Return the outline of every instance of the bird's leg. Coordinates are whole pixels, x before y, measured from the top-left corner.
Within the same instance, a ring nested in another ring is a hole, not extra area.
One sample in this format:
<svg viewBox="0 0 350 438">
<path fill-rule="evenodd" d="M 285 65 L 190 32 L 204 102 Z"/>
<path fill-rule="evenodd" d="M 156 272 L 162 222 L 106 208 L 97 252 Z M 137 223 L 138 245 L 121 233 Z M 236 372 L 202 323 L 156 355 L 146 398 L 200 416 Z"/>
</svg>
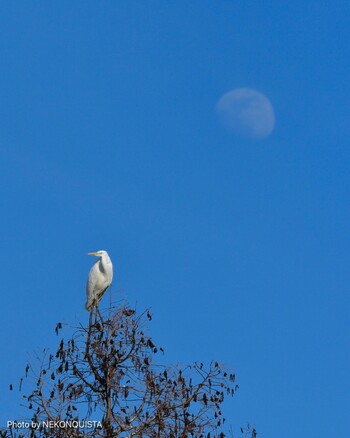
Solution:
<svg viewBox="0 0 350 438">
<path fill-rule="evenodd" d="M 96 319 L 97 321 L 97 317 L 98 315 L 101 323 L 102 326 L 103 322 L 103 319 L 98 307 L 97 305 L 96 307 Z"/>
<path fill-rule="evenodd" d="M 89 332 L 92 324 L 93 312 L 93 308 L 90 312 L 89 319 Z"/>
<path fill-rule="evenodd" d="M 94 321 L 93 323 L 95 326 L 98 321 L 98 310 L 97 306 L 94 306 L 91 311 L 90 315 L 92 315 L 91 318 L 91 320 L 93 316 L 94 317 Z"/>
</svg>

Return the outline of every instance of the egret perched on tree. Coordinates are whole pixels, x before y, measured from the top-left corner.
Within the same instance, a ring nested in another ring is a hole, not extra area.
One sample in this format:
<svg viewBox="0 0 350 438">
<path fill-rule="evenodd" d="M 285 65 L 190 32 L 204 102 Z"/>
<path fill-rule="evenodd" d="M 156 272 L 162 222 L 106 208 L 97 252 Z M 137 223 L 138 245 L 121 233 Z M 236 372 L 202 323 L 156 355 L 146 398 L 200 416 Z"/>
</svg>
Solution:
<svg viewBox="0 0 350 438">
<path fill-rule="evenodd" d="M 113 276 L 113 266 L 110 258 L 107 251 L 101 250 L 96 252 L 88 253 L 88 255 L 100 257 L 97 261 L 92 267 L 89 273 L 86 289 L 86 293 L 87 299 L 85 307 L 89 312 L 94 308 L 92 307 L 97 307 L 98 304 L 103 295 L 112 282 Z"/>
</svg>

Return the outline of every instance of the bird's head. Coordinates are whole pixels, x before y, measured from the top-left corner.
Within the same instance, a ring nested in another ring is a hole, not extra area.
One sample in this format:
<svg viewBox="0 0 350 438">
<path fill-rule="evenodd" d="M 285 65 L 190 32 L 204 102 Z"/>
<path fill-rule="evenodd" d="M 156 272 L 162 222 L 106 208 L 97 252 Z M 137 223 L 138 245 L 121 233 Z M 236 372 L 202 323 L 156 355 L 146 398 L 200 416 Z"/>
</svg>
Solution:
<svg viewBox="0 0 350 438">
<path fill-rule="evenodd" d="M 91 252 L 87 254 L 90 256 L 94 256 L 101 257 L 106 254 L 107 254 L 107 251 L 103 250 L 100 250 L 96 252 Z"/>
</svg>

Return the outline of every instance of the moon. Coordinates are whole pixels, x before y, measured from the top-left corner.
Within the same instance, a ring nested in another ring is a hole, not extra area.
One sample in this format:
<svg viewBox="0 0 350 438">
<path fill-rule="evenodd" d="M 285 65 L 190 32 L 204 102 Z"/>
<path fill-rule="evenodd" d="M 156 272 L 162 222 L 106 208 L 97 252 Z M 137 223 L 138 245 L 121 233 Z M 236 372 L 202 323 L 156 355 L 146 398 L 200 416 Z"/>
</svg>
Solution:
<svg viewBox="0 0 350 438">
<path fill-rule="evenodd" d="M 270 135 L 274 129 L 275 123 L 275 115 L 273 107 L 271 103 L 267 97 L 259 91 L 249 88 L 239 88 L 230 91 L 222 96 L 217 103 L 216 110 L 220 118 L 228 128 L 236 134 L 243 137 L 254 139 L 261 139 Z"/>
</svg>

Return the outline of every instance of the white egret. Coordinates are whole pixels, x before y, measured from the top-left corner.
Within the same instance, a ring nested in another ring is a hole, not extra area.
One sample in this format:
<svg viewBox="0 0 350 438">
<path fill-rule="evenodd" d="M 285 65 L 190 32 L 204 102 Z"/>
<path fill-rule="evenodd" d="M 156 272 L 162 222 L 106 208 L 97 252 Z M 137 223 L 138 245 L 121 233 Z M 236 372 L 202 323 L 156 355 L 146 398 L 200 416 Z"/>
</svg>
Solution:
<svg viewBox="0 0 350 438">
<path fill-rule="evenodd" d="M 89 312 L 94 308 L 92 307 L 97 307 L 98 304 L 103 295 L 112 282 L 113 276 L 113 266 L 110 258 L 107 251 L 101 250 L 100 251 L 88 253 L 88 255 L 100 257 L 97 261 L 92 267 L 89 273 L 86 289 L 86 295 L 87 299 L 85 307 Z"/>
</svg>

